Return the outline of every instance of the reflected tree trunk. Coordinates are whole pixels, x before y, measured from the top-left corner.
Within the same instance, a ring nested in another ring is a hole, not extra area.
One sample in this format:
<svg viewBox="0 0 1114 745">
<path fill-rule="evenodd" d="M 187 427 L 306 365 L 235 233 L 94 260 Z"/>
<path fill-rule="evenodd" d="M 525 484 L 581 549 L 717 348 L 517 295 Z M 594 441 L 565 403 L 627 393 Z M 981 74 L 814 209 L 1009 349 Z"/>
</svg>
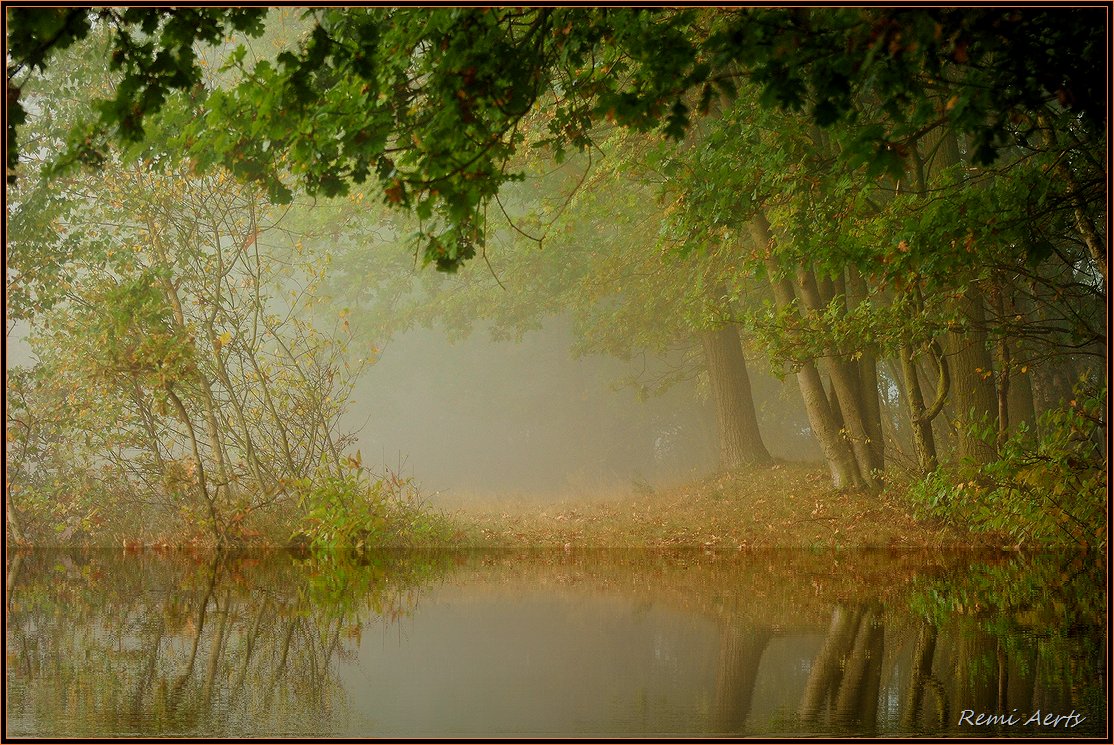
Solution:
<svg viewBox="0 0 1114 745">
<path fill-rule="evenodd" d="M 813 662 L 802 700 L 800 711 L 801 720 L 807 725 L 816 721 L 826 704 L 831 704 L 842 679 L 845 663 L 853 648 L 862 615 L 861 609 L 840 605 L 833 610 L 832 617 L 824 644 Z"/>
<path fill-rule="evenodd" d="M 905 735 L 916 731 L 923 731 L 925 723 L 921 717 L 925 690 L 934 680 L 932 673 L 937 641 L 937 630 L 935 626 L 921 622 L 913 654 L 912 667 L 909 686 L 900 715 L 900 725 Z"/>
<path fill-rule="evenodd" d="M 192 676 L 200 642 L 204 630 L 209 601 L 213 597 L 217 584 L 218 569 L 220 558 L 216 557 L 210 567 L 210 581 L 206 592 L 199 605 L 189 659 L 186 668 L 176 681 L 172 692 L 167 703 L 168 709 L 172 711 L 176 709 L 186 684 Z"/>
<path fill-rule="evenodd" d="M 131 709 L 132 724 L 137 725 L 142 721 L 143 713 L 143 702 L 146 692 L 151 689 L 156 673 L 161 644 L 165 630 L 165 621 L 161 615 L 155 619 L 154 625 L 155 631 L 148 646 L 148 653 L 146 663 L 143 672 L 137 677 L 135 690 L 133 694 Z"/>
<path fill-rule="evenodd" d="M 219 601 L 215 603 L 215 610 L 220 616 L 220 621 L 213 635 L 210 647 L 209 658 L 206 674 L 201 693 L 201 700 L 204 708 L 207 712 L 211 705 L 212 690 L 219 668 L 219 664 L 224 652 L 228 628 L 228 618 L 230 614 L 230 595 L 226 591 L 224 606 L 222 610 Z"/>
<path fill-rule="evenodd" d="M 279 682 L 285 674 L 288 660 L 289 652 L 296 628 L 299 622 L 297 618 L 289 620 L 283 642 L 280 659 L 274 670 L 264 698 L 266 706 L 270 706 L 271 697 L 275 689 Z"/>
<path fill-rule="evenodd" d="M 1035 645 L 1025 645 L 1014 650 L 1009 661 L 1010 669 L 1007 685 L 1007 697 L 1011 709 L 1016 707 L 1024 711 L 1035 710 L 1036 706 L 1034 698 L 1036 679 L 1036 670 L 1038 662 Z"/>
<path fill-rule="evenodd" d="M 881 616 L 882 610 L 880 605 L 872 605 L 862 613 L 851 652 L 846 660 L 835 703 L 835 712 L 840 723 L 860 726 L 867 733 L 875 732 L 877 726 L 878 698 L 884 649 L 884 625 Z"/>
<path fill-rule="evenodd" d="M 750 709 L 759 665 L 772 633 L 768 629 L 754 630 L 742 628 L 733 623 L 727 626 L 722 634 L 719 675 L 717 679 L 716 698 L 714 713 L 714 727 L 716 732 L 724 734 L 742 734 Z"/>
<path fill-rule="evenodd" d="M 994 712 L 998 703 L 998 682 L 997 643 L 991 635 L 980 629 L 972 628 L 958 631 L 956 644 L 955 675 L 957 683 L 956 708 L 987 712 Z"/>
<path fill-rule="evenodd" d="M 234 695 L 243 689 L 249 665 L 255 650 L 255 643 L 265 615 L 271 607 L 271 599 L 265 599 L 258 611 L 254 622 L 245 641 L 244 658 L 238 676 L 232 688 Z"/>
</svg>

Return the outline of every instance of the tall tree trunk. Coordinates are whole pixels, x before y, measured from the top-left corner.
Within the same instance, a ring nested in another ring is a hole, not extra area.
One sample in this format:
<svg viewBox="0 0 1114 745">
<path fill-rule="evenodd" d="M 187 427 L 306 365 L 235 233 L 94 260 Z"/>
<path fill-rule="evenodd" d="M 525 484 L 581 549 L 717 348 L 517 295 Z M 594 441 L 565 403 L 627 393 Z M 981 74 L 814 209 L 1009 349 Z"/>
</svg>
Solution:
<svg viewBox="0 0 1114 745">
<path fill-rule="evenodd" d="M 856 367 L 851 363 L 832 358 L 828 359 L 829 374 L 840 404 L 840 410 L 844 420 L 845 428 L 849 433 L 851 448 L 865 486 L 872 491 L 879 488 L 877 476 L 873 471 L 874 455 L 873 449 L 863 414 L 863 407 L 858 384 L 859 380 Z"/>
<path fill-rule="evenodd" d="M 868 490 L 876 490 L 879 486 L 872 471 L 873 457 L 869 436 L 862 411 L 858 374 L 853 362 L 840 357 L 837 350 L 829 349 L 826 364 L 833 389 L 838 399 L 845 429 L 850 439 L 851 450 L 855 459 L 860 478 Z M 801 267 L 796 272 L 798 289 L 805 308 L 815 312 L 821 311 L 824 303 L 812 270 Z"/>
<path fill-rule="evenodd" d="M 996 447 L 972 432 L 972 426 L 989 426 L 996 432 L 998 428 L 998 404 L 994 376 L 994 366 L 988 346 L 988 337 L 985 327 L 985 313 L 982 289 L 972 282 L 958 303 L 958 309 L 962 318 L 962 327 L 949 330 L 945 336 L 945 345 L 950 369 L 957 441 L 956 456 L 982 464 L 996 458 Z M 920 186 L 932 188 L 942 172 L 962 162 L 957 134 L 951 129 L 939 128 L 925 136 L 924 144 L 932 154 L 929 163 L 928 183 Z"/>
<path fill-rule="evenodd" d="M 937 342 L 933 341 L 930 345 L 930 350 L 934 353 L 937 365 L 938 376 L 935 398 L 932 404 L 926 407 L 920 385 L 916 362 L 916 354 L 909 345 L 903 345 L 899 351 L 903 373 L 909 418 L 913 436 L 914 450 L 917 456 L 919 469 L 923 476 L 937 469 L 938 461 L 936 444 L 931 422 L 942 410 L 950 385 L 947 363 Z"/>
<path fill-rule="evenodd" d="M 1009 392 L 1010 422 L 1026 423 L 1032 432 L 1036 422 L 1034 395 L 1028 365 L 1022 365 L 1018 370 L 1018 374 L 1013 378 Z"/>
<path fill-rule="evenodd" d="M 835 488 L 863 488 L 865 484 L 859 471 L 854 456 L 834 420 L 830 404 L 814 361 L 806 360 L 799 364 L 796 374 L 812 431 L 827 461 Z M 783 312 L 793 307 L 795 296 L 792 283 L 786 278 L 780 276 L 780 270 L 770 253 L 774 241 L 765 215 L 760 212 L 750 223 L 751 236 L 759 248 L 767 253 L 766 266 L 777 308 Z"/>
<path fill-rule="evenodd" d="M 869 439 L 872 458 L 872 468 L 880 472 L 885 469 L 885 439 L 883 434 L 878 373 L 877 345 L 869 344 L 862 352 L 857 364 L 860 381 L 859 387 L 863 408 L 864 421 Z M 866 300 L 868 289 L 865 280 L 857 268 L 851 267 L 848 271 L 846 286 L 849 307 L 854 308 Z"/>
<path fill-rule="evenodd" d="M 1000 449 L 1009 435 L 1011 424 L 1009 406 L 1009 396 L 1012 378 L 1012 356 L 1008 340 L 1003 329 L 996 334 L 994 359 L 997 367 L 998 433 L 995 446 Z M 1003 296 L 1003 288 L 1000 281 L 992 287 L 991 295 L 995 313 L 999 323 L 1003 323 L 1006 316 L 1006 302 Z"/>
<path fill-rule="evenodd" d="M 987 346 L 987 334 L 985 328 L 985 313 L 981 291 L 972 286 L 958 303 L 967 328 L 947 331 L 946 346 L 951 372 L 957 435 L 957 455 L 981 465 L 996 458 L 996 447 L 971 430 L 989 426 L 995 432 L 998 428 L 998 399 L 995 386 L 993 361 Z"/>
<path fill-rule="evenodd" d="M 915 353 L 909 345 L 902 345 L 898 351 L 902 368 L 908 413 L 912 434 L 913 447 L 921 475 L 927 475 L 937 468 L 938 458 L 930 420 L 924 416 L 926 409 L 916 369 Z"/>
<path fill-rule="evenodd" d="M 715 330 L 702 331 L 700 334 L 716 410 L 719 436 L 721 467 L 728 470 L 750 465 L 771 463 L 771 458 L 761 438 L 746 364 L 736 327 L 728 325 Z"/>
</svg>

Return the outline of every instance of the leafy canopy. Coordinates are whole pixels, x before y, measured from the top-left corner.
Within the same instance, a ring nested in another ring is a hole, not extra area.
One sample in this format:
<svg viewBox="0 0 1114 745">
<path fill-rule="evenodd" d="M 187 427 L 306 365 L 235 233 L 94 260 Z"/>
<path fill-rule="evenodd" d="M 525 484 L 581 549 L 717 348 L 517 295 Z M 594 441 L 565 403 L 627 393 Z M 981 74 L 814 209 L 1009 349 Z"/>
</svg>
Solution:
<svg viewBox="0 0 1114 745">
<path fill-rule="evenodd" d="M 742 78 L 758 84 L 761 104 L 804 113 L 820 126 L 867 121 L 849 145 L 850 153 L 876 173 L 899 173 L 919 133 L 944 122 L 973 137 L 976 161 L 986 164 L 1034 125 L 1027 116 L 1050 102 L 1100 132 L 1104 126 L 1105 21 L 1102 8 L 1050 9 L 977 8 L 851 9 L 332 8 L 307 10 L 311 31 L 293 48 L 249 66 L 242 46 L 231 53 L 226 66 L 240 75 L 233 87 L 204 92 L 197 44 L 217 44 L 235 32 L 257 36 L 263 32 L 264 8 L 130 8 L 8 10 L 9 67 L 8 180 L 15 179 L 19 160 L 17 132 L 28 116 L 20 99 L 21 83 L 48 64 L 51 53 L 85 38 L 96 23 L 112 27 L 111 65 L 123 73 L 114 97 L 99 104 L 99 121 L 74 131 L 70 154 L 95 163 L 110 136 L 137 141 L 147 117 L 160 110 L 181 123 L 182 142 L 201 167 L 221 162 L 241 178 L 263 182 L 275 199 L 289 199 L 291 174 L 310 193 L 344 194 L 351 185 L 377 180 L 387 203 L 418 215 L 423 257 L 444 270 L 454 270 L 482 247 L 486 230 L 484 207 L 504 183 L 517 178 L 509 159 L 527 143 L 521 120 L 533 110 L 547 118 L 547 134 L 533 144 L 563 150 L 590 147 L 594 128 L 606 121 L 680 138 L 717 96 L 733 97 Z"/>
</svg>

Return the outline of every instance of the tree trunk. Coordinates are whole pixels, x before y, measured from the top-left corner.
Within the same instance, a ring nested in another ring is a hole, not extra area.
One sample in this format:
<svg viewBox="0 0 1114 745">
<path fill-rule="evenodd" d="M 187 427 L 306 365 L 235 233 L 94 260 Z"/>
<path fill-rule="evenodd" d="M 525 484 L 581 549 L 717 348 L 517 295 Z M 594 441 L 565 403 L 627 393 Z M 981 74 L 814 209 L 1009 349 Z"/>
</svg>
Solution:
<svg viewBox="0 0 1114 745">
<path fill-rule="evenodd" d="M 873 470 L 874 452 L 863 414 L 863 407 L 858 384 L 859 380 L 857 371 L 852 363 L 829 358 L 829 374 L 840 404 L 840 410 L 850 437 L 852 450 L 862 479 L 866 487 L 873 491 L 879 488 L 877 477 Z"/>
<path fill-rule="evenodd" d="M 196 467 L 196 486 L 197 492 L 202 502 L 207 508 L 212 524 L 212 530 L 215 539 L 219 545 L 223 543 L 223 528 L 220 522 L 215 503 L 215 497 L 209 494 L 203 460 L 193 423 L 182 401 L 173 391 L 168 384 L 164 389 L 178 416 L 186 428 L 190 441 L 191 449 Z"/>
<path fill-rule="evenodd" d="M 950 330 L 945 337 L 951 372 L 956 421 L 958 457 L 972 460 L 977 464 L 987 463 L 996 458 L 996 449 L 993 443 L 985 440 L 972 431 L 989 427 L 996 432 L 998 428 L 998 400 L 994 378 L 993 362 L 987 347 L 987 334 L 984 327 L 985 314 L 981 292 L 972 286 L 960 301 L 960 310 L 966 321 L 966 329 Z"/>
<path fill-rule="evenodd" d="M 771 458 L 761 438 L 746 364 L 735 325 L 728 325 L 715 330 L 704 331 L 700 334 L 716 410 L 719 436 L 721 468 L 729 470 L 751 465 L 771 463 Z"/>
<path fill-rule="evenodd" d="M 831 407 L 814 361 L 807 360 L 800 363 L 797 372 L 798 381 L 812 431 L 825 457 L 832 475 L 834 487 L 859 489 L 866 486 L 849 445 L 840 435 L 840 430 L 834 420 Z M 792 283 L 786 278 L 779 276 L 780 271 L 769 250 L 774 242 L 766 216 L 760 212 L 750 224 L 751 235 L 757 246 L 767 254 L 766 267 L 777 308 L 783 312 L 793 306 L 795 297 Z"/>
<path fill-rule="evenodd" d="M 938 375 L 934 401 L 926 408 L 920 386 L 916 361 L 916 354 L 910 346 L 904 344 L 899 351 L 905 384 L 910 425 L 912 430 L 914 448 L 921 474 L 926 475 L 936 469 L 938 462 L 936 443 L 932 426 L 932 422 L 943 408 L 950 385 L 949 367 L 938 344 L 935 340 L 928 346 L 935 356 Z"/>
<path fill-rule="evenodd" d="M 878 484 L 872 471 L 873 457 L 869 436 L 862 411 L 858 374 L 853 361 L 840 358 L 838 350 L 828 349 L 827 368 L 844 423 L 844 428 L 850 439 L 851 451 L 855 459 L 860 478 L 868 490 L 877 490 Z M 805 307 L 811 311 L 820 312 L 824 304 L 814 273 L 809 269 L 800 266 L 797 271 L 797 285 Z"/>
<path fill-rule="evenodd" d="M 903 345 L 899 351 L 904 381 L 904 388 L 912 434 L 913 447 L 921 475 L 926 475 L 936 469 L 938 460 L 931 423 L 925 416 L 926 409 L 917 373 L 914 352 L 908 345 Z"/>
<path fill-rule="evenodd" d="M 863 408 L 864 421 L 869 439 L 872 458 L 872 468 L 880 472 L 885 469 L 885 440 L 882 427 L 880 394 L 879 390 L 878 373 L 877 345 L 869 344 L 862 352 L 857 364 L 860 381 L 859 387 Z M 848 269 L 847 286 L 848 305 L 853 308 L 866 299 L 868 289 L 865 280 L 856 268 L 852 267 Z"/>
<path fill-rule="evenodd" d="M 995 363 L 997 368 L 998 432 L 996 440 L 996 447 L 1000 449 L 1004 444 L 1009 434 L 1011 423 L 1009 405 L 1009 397 L 1012 379 L 1012 356 L 1008 340 L 1004 331 L 1000 331 L 995 341 Z M 991 297 L 993 301 L 995 313 L 999 323 L 1003 323 L 1006 316 L 1006 307 L 1001 282 L 992 287 Z"/>
<path fill-rule="evenodd" d="M 1034 395 L 1028 368 L 1025 364 L 1018 369 L 1018 374 L 1012 378 L 1012 383 L 1010 387 L 1008 404 L 1010 409 L 1010 422 L 1027 424 L 1031 432 L 1036 422 L 1035 412 Z"/>
</svg>

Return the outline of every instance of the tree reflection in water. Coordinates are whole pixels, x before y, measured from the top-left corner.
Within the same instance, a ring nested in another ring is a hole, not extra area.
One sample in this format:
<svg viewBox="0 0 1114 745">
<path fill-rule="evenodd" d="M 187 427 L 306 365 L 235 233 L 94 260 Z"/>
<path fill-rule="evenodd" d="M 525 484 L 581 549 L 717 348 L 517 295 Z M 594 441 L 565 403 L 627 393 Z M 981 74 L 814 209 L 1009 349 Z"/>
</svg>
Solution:
<svg viewBox="0 0 1114 745">
<path fill-rule="evenodd" d="M 145 557 L 119 561 L 103 554 L 35 552 L 14 557 L 9 564 L 7 625 L 10 716 L 17 722 L 24 711 L 38 722 L 55 722 L 70 735 L 210 733 L 265 731 L 273 733 L 315 734 L 321 712 L 331 712 L 345 700 L 334 661 L 353 658 L 368 611 L 381 619 L 396 619 L 413 609 L 421 585 L 440 573 L 436 560 L 377 558 L 356 563 L 292 562 L 283 556 L 252 558 L 211 557 L 197 564 L 181 557 Z"/>
<path fill-rule="evenodd" d="M 1094 557 L 1019 557 L 931 564 L 915 558 L 842 557 L 837 561 L 808 554 L 746 555 L 624 553 L 487 555 L 405 554 L 314 560 L 275 554 L 248 557 L 128 556 L 37 551 L 7 557 L 7 722 L 9 736 L 202 736 L 375 734 L 375 715 L 403 722 L 440 707 L 433 699 L 401 714 L 369 692 L 371 681 L 410 691 L 448 690 L 422 675 L 502 681 L 505 667 L 487 676 L 461 677 L 465 667 L 505 662 L 453 647 L 431 662 L 420 655 L 446 627 L 410 623 L 390 666 L 360 640 L 370 625 L 384 629 L 420 610 L 423 593 L 434 593 L 431 610 L 462 602 L 475 611 L 427 616 L 443 624 L 473 623 L 460 638 L 480 638 L 498 626 L 531 649 L 527 698 L 584 715 L 575 734 L 695 734 L 822 734 L 876 736 L 959 734 L 998 736 L 1101 733 L 1105 731 L 1105 569 Z M 582 670 L 583 686 L 600 686 L 599 694 L 566 690 L 577 649 L 554 649 L 542 631 L 513 627 L 524 615 L 496 616 L 541 598 L 548 608 L 597 608 L 593 613 L 570 613 L 564 639 L 635 645 L 612 658 L 638 663 L 623 670 Z M 1038 710 L 1051 714 L 1078 711 L 1087 718 L 1077 729 L 1053 731 L 1015 725 L 959 726 L 961 711 L 1027 716 Z M 669 701 L 674 719 L 610 709 L 584 710 L 598 699 L 647 701 L 645 686 L 664 682 L 681 688 L 651 692 Z M 682 678 L 654 667 L 708 654 Z M 668 608 L 668 624 L 648 635 L 645 608 Z M 617 691 L 637 669 L 660 677 L 628 681 L 631 691 Z M 470 691 L 477 701 L 496 700 L 507 691 Z M 605 640 L 593 625 L 603 619 L 618 632 Z M 636 648 L 652 636 L 655 649 Z M 642 666 L 639 655 L 661 657 Z"/>
</svg>

